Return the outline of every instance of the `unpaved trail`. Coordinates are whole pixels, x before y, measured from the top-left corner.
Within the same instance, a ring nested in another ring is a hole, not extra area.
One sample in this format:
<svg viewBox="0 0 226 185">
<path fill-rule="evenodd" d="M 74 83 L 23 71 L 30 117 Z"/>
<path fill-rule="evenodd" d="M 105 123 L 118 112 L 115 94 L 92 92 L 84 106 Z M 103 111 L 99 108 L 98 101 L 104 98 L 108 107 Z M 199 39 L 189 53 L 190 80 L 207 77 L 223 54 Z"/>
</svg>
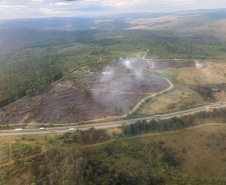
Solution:
<svg viewBox="0 0 226 185">
<path fill-rule="evenodd" d="M 204 127 L 211 126 L 226 126 L 226 124 L 220 123 L 208 123 L 204 124 L 196 125 L 194 126 L 178 130 L 172 131 L 162 132 L 150 133 L 134 136 L 131 137 L 138 137 L 136 138 L 156 136 L 165 135 L 175 134 L 186 131 L 191 130 L 192 130 Z"/>
<path fill-rule="evenodd" d="M 151 66 L 148 70 L 149 71 L 150 71 L 154 68 L 155 64 L 153 60 L 149 59 L 146 59 L 146 56 L 150 50 L 148 48 L 147 51 L 142 58 L 144 60 Z M 150 64 L 152 61 L 152 65 Z"/>
<path fill-rule="evenodd" d="M 7 162 L 11 162 L 12 160 L 12 148 L 11 144 L 7 145 L 9 146 L 9 161 Z"/>
<path fill-rule="evenodd" d="M 150 71 L 154 68 L 155 64 L 153 60 L 146 60 L 149 64 L 149 66 L 151 62 L 152 64 L 148 71 Z"/>
</svg>

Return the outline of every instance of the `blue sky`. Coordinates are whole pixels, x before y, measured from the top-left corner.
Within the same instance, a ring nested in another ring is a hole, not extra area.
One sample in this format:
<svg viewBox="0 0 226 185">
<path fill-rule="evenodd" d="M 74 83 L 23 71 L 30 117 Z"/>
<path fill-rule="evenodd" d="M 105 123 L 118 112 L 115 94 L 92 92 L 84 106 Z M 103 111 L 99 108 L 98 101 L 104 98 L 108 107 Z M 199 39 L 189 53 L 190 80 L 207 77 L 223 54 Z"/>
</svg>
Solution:
<svg viewBox="0 0 226 185">
<path fill-rule="evenodd" d="M 205 9 L 226 8 L 226 0 L 167 0 L 0 0 L 0 10 L 1 14 L 0 19 L 19 18 L 27 18 L 50 17 L 66 17 L 89 16 L 96 16 L 128 13 L 147 12 L 168 12 L 188 10 Z"/>
</svg>

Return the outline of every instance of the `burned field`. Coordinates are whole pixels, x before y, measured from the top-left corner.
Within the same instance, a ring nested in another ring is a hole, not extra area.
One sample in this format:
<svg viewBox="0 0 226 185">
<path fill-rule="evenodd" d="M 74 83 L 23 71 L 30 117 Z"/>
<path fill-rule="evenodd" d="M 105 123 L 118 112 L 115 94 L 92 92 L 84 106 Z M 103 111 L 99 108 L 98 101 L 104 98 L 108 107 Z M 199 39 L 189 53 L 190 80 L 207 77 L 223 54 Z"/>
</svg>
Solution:
<svg viewBox="0 0 226 185">
<path fill-rule="evenodd" d="M 155 59 L 151 60 L 147 60 L 150 65 L 151 65 L 150 69 L 156 70 L 172 68 L 180 68 L 193 67 L 202 68 L 206 67 L 206 64 L 199 61 L 189 60 L 181 60 L 177 61 L 179 60 L 162 59 Z"/>
<path fill-rule="evenodd" d="M 129 112 L 143 99 L 166 89 L 169 87 L 169 83 L 163 78 L 156 76 L 145 75 L 143 71 L 171 68 L 181 68 L 190 67 L 203 68 L 207 66 L 204 63 L 191 60 L 157 60 L 125 59 L 120 59 L 112 63 L 112 65 L 100 68 L 97 72 L 91 72 L 87 69 L 83 69 L 82 71 L 73 73 L 71 77 L 54 83 L 43 92 L 29 98 L 30 97 L 23 98 L 5 107 L 0 113 L 0 124 L 23 123 L 73 123 L 83 121 L 99 119 L 114 116 L 119 116 L 127 114 Z"/>
<path fill-rule="evenodd" d="M 163 78 L 155 76 L 142 75 L 141 73 L 125 74 L 118 74 L 105 71 L 95 73 L 83 72 L 79 80 L 78 78 L 67 80 L 53 84 L 52 86 L 44 92 L 31 98 L 24 98 L 19 100 L 12 105 L 5 107 L 4 113 L 0 118 L 1 124 L 20 123 L 32 122 L 37 123 L 71 123 L 81 121 L 91 120 L 103 118 L 111 116 L 118 116 L 126 114 L 144 98 L 164 90 L 168 88 L 169 86 L 168 82 Z M 81 88 L 81 83 L 84 86 Z"/>
</svg>

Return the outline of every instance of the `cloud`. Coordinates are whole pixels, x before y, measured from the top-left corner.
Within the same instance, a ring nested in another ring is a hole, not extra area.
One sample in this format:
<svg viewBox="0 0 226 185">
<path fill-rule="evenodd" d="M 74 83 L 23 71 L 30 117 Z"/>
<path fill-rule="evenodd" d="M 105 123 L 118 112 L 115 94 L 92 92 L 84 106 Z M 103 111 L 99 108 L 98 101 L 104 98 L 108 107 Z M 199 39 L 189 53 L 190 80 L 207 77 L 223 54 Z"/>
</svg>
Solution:
<svg viewBox="0 0 226 185">
<path fill-rule="evenodd" d="M 55 4 L 59 6 L 65 6 L 73 4 L 70 2 L 59 2 Z"/>
<path fill-rule="evenodd" d="M 203 9 L 226 8 L 225 0 L 218 0 L 214 1 L 210 0 L 152 0 L 4 0 L 0 2 L 1 19 L 8 18 L 33 17 L 48 17 L 49 15 L 56 16 L 85 16 L 108 15 L 128 13 L 149 12 L 167 12 L 189 10 L 199 9 Z"/>
</svg>

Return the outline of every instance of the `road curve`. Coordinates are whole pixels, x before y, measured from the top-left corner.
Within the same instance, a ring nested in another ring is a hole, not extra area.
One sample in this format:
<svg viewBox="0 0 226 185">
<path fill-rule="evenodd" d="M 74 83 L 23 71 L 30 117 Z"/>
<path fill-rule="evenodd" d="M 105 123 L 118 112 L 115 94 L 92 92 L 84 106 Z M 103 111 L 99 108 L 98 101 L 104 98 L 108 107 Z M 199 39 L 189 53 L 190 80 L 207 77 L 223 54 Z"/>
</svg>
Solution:
<svg viewBox="0 0 226 185">
<path fill-rule="evenodd" d="M 154 119 L 169 119 L 169 118 L 177 116 L 178 117 L 185 115 L 193 114 L 197 112 L 206 111 L 206 108 L 209 107 L 214 107 L 215 109 L 222 108 L 226 107 L 226 102 L 222 102 L 224 103 L 218 103 L 204 106 L 196 108 L 186 110 L 177 112 L 159 115 L 158 117 L 155 116 L 133 119 L 118 121 L 109 122 L 101 123 L 90 124 L 74 126 L 54 127 L 47 128 L 41 129 L 33 129 L 13 130 L 0 130 L 0 136 L 3 135 L 21 135 L 30 134 L 28 135 L 35 134 L 45 134 L 61 132 L 68 132 L 70 128 L 75 130 L 77 129 L 82 130 L 86 130 L 90 128 L 101 129 L 114 127 L 123 126 L 121 125 L 125 123 L 127 124 L 131 124 L 139 120 L 146 120 L 148 121 Z"/>
</svg>

